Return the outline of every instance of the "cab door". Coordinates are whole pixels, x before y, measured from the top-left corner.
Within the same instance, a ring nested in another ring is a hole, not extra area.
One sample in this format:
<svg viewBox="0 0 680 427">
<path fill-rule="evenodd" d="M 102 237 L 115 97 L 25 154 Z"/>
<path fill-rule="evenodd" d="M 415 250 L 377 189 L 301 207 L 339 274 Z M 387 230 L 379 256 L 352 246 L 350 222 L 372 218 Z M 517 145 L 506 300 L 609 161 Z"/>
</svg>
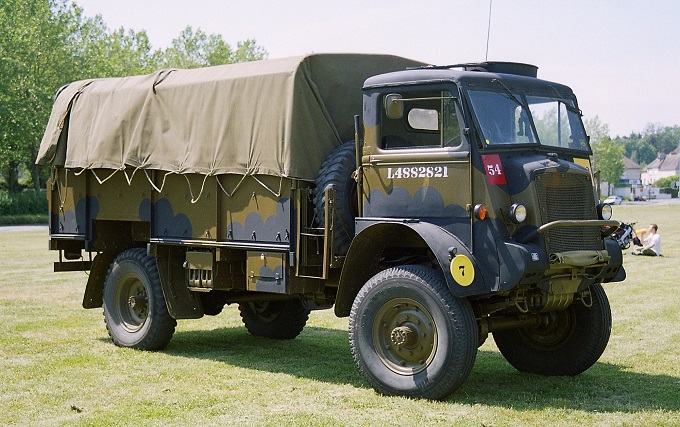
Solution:
<svg viewBox="0 0 680 427">
<path fill-rule="evenodd" d="M 445 88 L 411 88 L 392 92 L 387 92 L 374 97 L 379 103 L 380 117 L 376 127 L 367 128 L 362 162 L 363 166 L 363 217 L 415 219 L 436 224 L 459 236 L 465 242 L 469 241 L 471 222 L 468 207 L 471 202 L 470 171 L 470 149 L 464 133 L 463 119 L 457 94 Z"/>
</svg>

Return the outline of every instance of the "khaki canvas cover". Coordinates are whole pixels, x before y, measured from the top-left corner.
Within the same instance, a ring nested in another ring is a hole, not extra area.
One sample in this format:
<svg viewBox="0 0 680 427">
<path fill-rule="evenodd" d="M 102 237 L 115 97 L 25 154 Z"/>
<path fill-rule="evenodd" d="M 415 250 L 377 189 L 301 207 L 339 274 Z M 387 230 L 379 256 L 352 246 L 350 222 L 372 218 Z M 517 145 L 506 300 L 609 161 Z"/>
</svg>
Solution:
<svg viewBox="0 0 680 427">
<path fill-rule="evenodd" d="M 361 88 L 365 79 L 373 75 L 424 64 L 403 58 L 385 55 L 339 54 L 315 54 L 304 56 L 187 70 L 162 70 L 150 75 L 80 81 L 67 86 L 57 97 L 38 155 L 36 163 L 86 169 L 95 168 L 122 169 L 126 167 L 163 170 L 176 173 L 270 175 L 314 180 L 325 157 L 341 142 L 353 138 L 353 115 L 362 113 Z"/>
</svg>

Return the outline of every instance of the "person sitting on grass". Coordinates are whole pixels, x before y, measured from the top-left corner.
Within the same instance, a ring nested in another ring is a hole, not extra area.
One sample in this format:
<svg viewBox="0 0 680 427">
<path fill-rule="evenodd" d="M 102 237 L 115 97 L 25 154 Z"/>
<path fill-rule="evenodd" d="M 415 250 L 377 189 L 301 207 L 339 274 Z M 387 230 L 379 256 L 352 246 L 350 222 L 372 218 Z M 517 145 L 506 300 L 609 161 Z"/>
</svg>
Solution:
<svg viewBox="0 0 680 427">
<path fill-rule="evenodd" d="M 650 234 L 646 237 L 643 237 L 644 245 L 640 246 L 635 246 L 633 252 L 634 255 L 661 256 L 661 236 L 657 233 L 658 227 L 656 224 L 652 224 L 646 229 L 638 232 L 641 236 L 641 237 L 648 233 Z"/>
</svg>

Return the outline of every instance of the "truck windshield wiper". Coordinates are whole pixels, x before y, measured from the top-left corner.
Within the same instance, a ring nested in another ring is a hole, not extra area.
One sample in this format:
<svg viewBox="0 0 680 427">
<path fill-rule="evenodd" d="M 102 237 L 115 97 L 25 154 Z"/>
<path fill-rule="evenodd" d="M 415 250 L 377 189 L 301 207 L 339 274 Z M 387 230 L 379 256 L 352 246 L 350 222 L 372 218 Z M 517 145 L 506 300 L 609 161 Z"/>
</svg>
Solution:
<svg viewBox="0 0 680 427">
<path fill-rule="evenodd" d="M 519 121 L 518 122 L 519 132 L 516 134 L 519 136 L 526 136 L 533 143 L 534 141 L 533 134 L 531 130 L 532 126 L 530 116 L 530 110 L 526 104 L 519 99 L 501 80 L 497 79 L 493 79 L 492 82 L 498 83 L 503 89 L 506 94 L 522 108 Z"/>
<path fill-rule="evenodd" d="M 554 91 L 557 95 L 558 96 L 555 100 L 560 104 L 564 105 L 568 111 L 576 114 L 580 117 L 584 116 L 583 115 L 582 111 L 566 102 L 565 101 L 568 97 L 562 95 L 554 86 L 550 85 L 548 87 Z"/>
<path fill-rule="evenodd" d="M 561 101 L 560 102 L 561 104 L 565 106 L 565 107 L 568 111 L 576 114 L 580 117 L 584 116 L 583 115 L 582 111 L 580 109 L 576 108 L 565 102 Z"/>
<path fill-rule="evenodd" d="M 492 83 L 498 83 L 504 90 L 508 96 L 524 109 L 528 109 L 524 103 L 501 81 L 498 79 L 494 79 L 493 78 Z"/>
</svg>

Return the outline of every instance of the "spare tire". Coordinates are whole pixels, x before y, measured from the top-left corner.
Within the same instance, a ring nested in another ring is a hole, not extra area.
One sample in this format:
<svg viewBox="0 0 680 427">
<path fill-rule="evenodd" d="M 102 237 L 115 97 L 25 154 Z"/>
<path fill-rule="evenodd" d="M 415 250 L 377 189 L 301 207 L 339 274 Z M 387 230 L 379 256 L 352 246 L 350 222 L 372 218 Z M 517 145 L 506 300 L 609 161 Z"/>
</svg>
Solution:
<svg viewBox="0 0 680 427">
<path fill-rule="evenodd" d="M 333 150 L 323 163 L 318 177 L 315 182 L 314 199 L 315 223 L 317 227 L 323 227 L 325 223 L 325 189 L 331 185 L 335 190 L 335 226 L 332 244 L 335 255 L 345 255 L 354 236 L 355 228 L 354 220 L 358 214 L 357 184 L 352 176 L 356 168 L 356 156 L 354 140 L 344 143 Z"/>
</svg>

